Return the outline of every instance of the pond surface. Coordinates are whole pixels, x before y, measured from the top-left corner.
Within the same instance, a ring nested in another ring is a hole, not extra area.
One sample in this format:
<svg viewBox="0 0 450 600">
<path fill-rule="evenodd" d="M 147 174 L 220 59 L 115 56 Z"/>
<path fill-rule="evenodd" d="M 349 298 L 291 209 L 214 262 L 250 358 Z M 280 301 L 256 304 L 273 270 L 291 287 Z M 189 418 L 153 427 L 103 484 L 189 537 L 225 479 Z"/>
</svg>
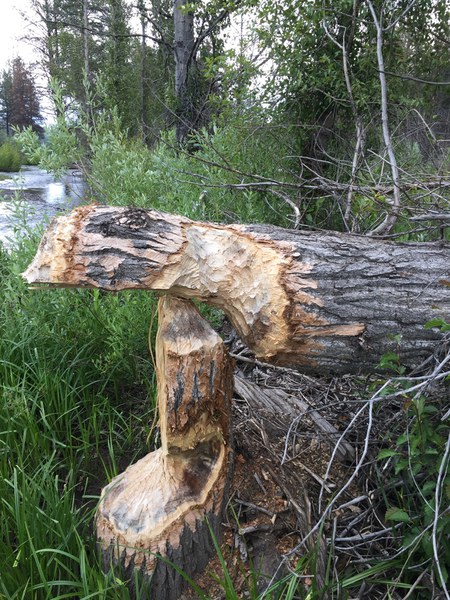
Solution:
<svg viewBox="0 0 450 600">
<path fill-rule="evenodd" d="M 24 227 L 24 218 L 27 226 L 33 228 L 42 223 L 46 222 L 58 213 L 66 211 L 81 203 L 86 189 L 86 185 L 79 171 L 71 170 L 60 180 L 56 180 L 47 172 L 34 166 L 24 166 L 19 173 L 10 173 L 0 172 L 0 243 L 9 248 L 14 244 L 15 237 Z M 16 198 L 21 200 L 20 205 L 17 205 Z"/>
</svg>

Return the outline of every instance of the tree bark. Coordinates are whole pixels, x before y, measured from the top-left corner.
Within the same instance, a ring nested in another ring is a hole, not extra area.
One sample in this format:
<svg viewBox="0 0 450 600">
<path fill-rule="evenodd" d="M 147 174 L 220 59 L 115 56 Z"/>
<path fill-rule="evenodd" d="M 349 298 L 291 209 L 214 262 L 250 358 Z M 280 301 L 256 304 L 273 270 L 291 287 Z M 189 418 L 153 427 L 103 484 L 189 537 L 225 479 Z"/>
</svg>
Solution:
<svg viewBox="0 0 450 600">
<path fill-rule="evenodd" d="M 185 0 L 174 0 L 174 40 L 175 44 L 174 48 L 175 68 L 175 94 L 177 101 L 177 111 L 178 120 L 176 124 L 176 141 L 182 143 L 193 125 L 192 120 L 193 113 L 192 106 L 194 99 L 190 97 L 189 90 L 189 77 L 194 58 L 195 39 L 194 36 L 194 15 L 193 11 L 187 8 L 189 3 Z"/>
<path fill-rule="evenodd" d="M 156 345 L 158 401 L 162 446 L 133 465 L 112 480 L 103 491 L 97 512 L 96 524 L 105 568 L 113 564 L 133 581 L 135 569 L 142 574 L 140 585 L 151 587 L 151 596 L 160 600 L 174 600 L 180 595 L 185 580 L 169 561 L 189 575 L 205 567 L 214 550 L 211 533 L 219 537 L 222 510 L 230 473 L 230 408 L 233 386 L 232 363 L 221 339 L 190 302 L 171 297 L 165 297 L 160 300 L 158 309 L 159 323 Z"/>
<path fill-rule="evenodd" d="M 34 261 L 23 275 L 29 283 L 68 287 L 95 287 L 107 290 L 138 289 L 165 291 L 180 297 L 198 299 L 220 308 L 227 314 L 239 334 L 258 357 L 280 364 L 295 364 L 305 372 L 340 373 L 372 372 L 385 352 L 395 351 L 406 366 L 415 366 L 433 351 L 441 336 L 437 329 L 424 329 L 423 324 L 435 317 L 450 320 L 450 243 L 397 244 L 354 235 L 331 232 L 293 231 L 265 225 L 240 225 L 218 226 L 149 210 L 92 205 L 78 208 L 69 215 L 55 219 L 44 237 Z"/>
</svg>

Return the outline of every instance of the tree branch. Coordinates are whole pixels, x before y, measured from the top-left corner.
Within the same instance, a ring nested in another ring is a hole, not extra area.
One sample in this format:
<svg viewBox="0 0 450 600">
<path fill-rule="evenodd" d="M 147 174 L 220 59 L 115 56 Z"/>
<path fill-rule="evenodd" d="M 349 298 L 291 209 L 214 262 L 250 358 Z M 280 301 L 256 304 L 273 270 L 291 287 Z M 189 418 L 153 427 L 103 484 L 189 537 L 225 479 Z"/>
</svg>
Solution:
<svg viewBox="0 0 450 600">
<path fill-rule="evenodd" d="M 395 224 L 398 218 L 401 205 L 399 178 L 399 173 L 389 128 L 388 105 L 387 86 L 384 74 L 383 39 L 383 30 L 381 21 L 378 19 L 371 0 L 367 0 L 368 5 L 377 31 L 377 57 L 379 68 L 379 74 L 381 89 L 381 100 L 382 122 L 383 137 L 389 158 L 393 184 L 393 201 L 391 209 L 386 216 L 385 220 L 371 232 L 371 235 L 377 235 L 389 232 Z"/>
</svg>

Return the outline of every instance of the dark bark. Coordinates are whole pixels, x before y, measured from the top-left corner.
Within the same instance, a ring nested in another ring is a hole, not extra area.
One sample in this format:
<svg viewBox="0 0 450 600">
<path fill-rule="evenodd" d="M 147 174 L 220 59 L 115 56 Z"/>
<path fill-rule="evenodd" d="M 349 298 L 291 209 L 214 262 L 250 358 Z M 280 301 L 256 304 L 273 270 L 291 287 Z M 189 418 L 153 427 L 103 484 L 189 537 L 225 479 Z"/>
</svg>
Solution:
<svg viewBox="0 0 450 600">
<path fill-rule="evenodd" d="M 193 104 L 195 100 L 190 92 L 189 87 L 190 74 L 194 64 L 194 50 L 195 46 L 194 29 L 194 13 L 190 10 L 185 10 L 188 4 L 187 0 L 174 0 L 174 39 L 175 77 L 175 93 L 177 104 L 177 111 L 176 136 L 177 142 L 181 143 L 193 127 Z"/>
<path fill-rule="evenodd" d="M 433 351 L 441 336 L 437 329 L 424 329 L 424 324 L 435 316 L 450 321 L 450 243 L 417 243 L 399 244 L 353 235 L 330 232 L 292 231 L 269 226 L 247 225 L 222 226 L 191 221 L 185 218 L 140 209 L 91 206 L 77 209 L 70 216 L 57 218 L 50 227 L 32 264 L 24 275 L 28 282 L 55 286 L 96 287 L 107 290 L 140 289 L 166 291 L 181 297 L 199 299 L 222 309 L 229 317 L 240 335 L 257 356 L 281 364 L 295 364 L 304 371 L 331 373 L 359 373 L 373 371 L 383 354 L 389 351 L 397 352 L 403 365 L 414 366 Z"/>
</svg>

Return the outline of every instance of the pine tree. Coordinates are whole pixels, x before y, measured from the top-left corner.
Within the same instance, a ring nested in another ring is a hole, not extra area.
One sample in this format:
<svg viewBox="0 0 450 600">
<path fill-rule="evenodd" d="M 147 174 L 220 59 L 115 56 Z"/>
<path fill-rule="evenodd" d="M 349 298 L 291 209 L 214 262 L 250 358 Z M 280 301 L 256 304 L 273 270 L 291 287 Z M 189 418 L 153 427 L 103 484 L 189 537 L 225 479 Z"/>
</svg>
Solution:
<svg viewBox="0 0 450 600">
<path fill-rule="evenodd" d="M 40 107 L 38 97 L 34 80 L 30 71 L 25 65 L 22 58 L 18 57 L 13 60 L 11 72 L 11 82 L 8 101 L 10 107 L 9 120 L 9 125 L 14 126 L 21 130 L 30 126 L 38 133 L 43 133 L 42 123 L 43 119 L 40 111 Z"/>
<path fill-rule="evenodd" d="M 0 130 L 4 131 L 7 136 L 11 135 L 11 99 L 12 77 L 11 70 L 4 70 L 1 76 L 0 83 Z"/>
</svg>

